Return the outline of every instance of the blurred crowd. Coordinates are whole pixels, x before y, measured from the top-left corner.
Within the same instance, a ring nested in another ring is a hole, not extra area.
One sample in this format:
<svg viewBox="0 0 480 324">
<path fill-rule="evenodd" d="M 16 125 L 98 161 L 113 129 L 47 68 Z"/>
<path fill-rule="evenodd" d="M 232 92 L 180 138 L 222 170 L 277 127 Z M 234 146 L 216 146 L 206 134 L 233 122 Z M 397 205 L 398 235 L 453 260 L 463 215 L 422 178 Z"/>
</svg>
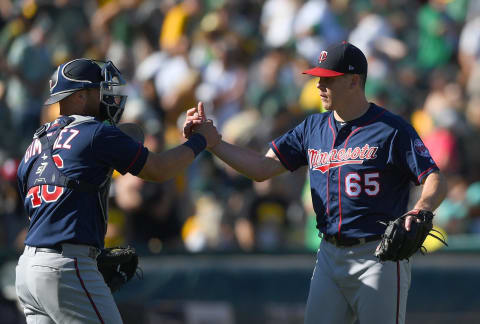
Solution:
<svg viewBox="0 0 480 324">
<path fill-rule="evenodd" d="M 16 168 L 36 128 L 42 123 L 53 120 L 58 114 L 58 106 L 42 107 L 48 92 L 48 81 L 57 65 L 78 57 L 112 60 L 129 82 L 129 97 L 122 121 L 139 123 L 145 132 L 145 144 L 150 150 L 161 151 L 183 142 L 180 131 L 185 111 L 201 100 L 225 140 L 266 152 L 268 142 L 302 121 L 307 114 L 323 112 L 315 80 L 300 73 L 314 65 L 321 50 L 333 42 L 347 40 L 360 48 L 368 57 L 369 69 L 366 90 L 368 99 L 402 116 L 413 124 L 448 179 L 449 195 L 437 212 L 436 225 L 449 234 L 480 233 L 480 1 L 470 0 L 118 0 L 4 0 L 0 5 L 0 248 L 22 250 L 27 220 L 16 188 Z M 166 251 L 276 251 L 288 249 L 315 249 L 319 241 L 311 202 L 306 168 L 260 183 L 255 183 L 238 174 L 205 151 L 187 171 L 168 183 L 158 184 L 148 183 L 132 176 L 115 174 L 110 197 L 109 227 L 106 242 L 109 246 L 131 244 L 151 254 Z"/>
</svg>

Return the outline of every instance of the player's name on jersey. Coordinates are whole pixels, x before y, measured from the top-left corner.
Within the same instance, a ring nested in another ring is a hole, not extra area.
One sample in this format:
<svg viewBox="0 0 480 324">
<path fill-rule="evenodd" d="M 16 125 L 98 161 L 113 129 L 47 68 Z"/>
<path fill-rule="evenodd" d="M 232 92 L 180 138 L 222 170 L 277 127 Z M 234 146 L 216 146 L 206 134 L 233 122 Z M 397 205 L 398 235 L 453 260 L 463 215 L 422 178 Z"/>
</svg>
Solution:
<svg viewBox="0 0 480 324">
<path fill-rule="evenodd" d="M 31 156 L 32 157 L 33 155 L 40 154 L 42 151 L 42 146 L 40 140 L 36 139 L 33 140 L 33 141 L 27 149 L 24 157 L 25 163 L 27 163 Z"/>
<path fill-rule="evenodd" d="M 71 149 L 71 142 L 79 133 L 79 131 L 75 129 L 63 129 L 57 137 L 53 145 L 53 149 L 67 149 L 67 150 Z M 40 139 L 34 139 L 30 145 L 27 149 L 24 158 L 26 164 L 30 158 L 35 155 L 42 153 L 42 145 Z M 51 136 L 53 133 L 47 133 L 47 136 Z"/>
<path fill-rule="evenodd" d="M 378 148 L 377 146 L 370 147 L 367 143 L 362 147 L 356 147 L 345 149 L 346 148 L 336 149 L 332 149 L 328 152 L 322 152 L 321 150 L 313 149 L 308 150 L 310 168 L 313 170 L 317 170 L 323 173 L 334 167 L 337 167 L 348 164 L 362 164 L 364 160 L 368 160 L 375 159 Z"/>
</svg>

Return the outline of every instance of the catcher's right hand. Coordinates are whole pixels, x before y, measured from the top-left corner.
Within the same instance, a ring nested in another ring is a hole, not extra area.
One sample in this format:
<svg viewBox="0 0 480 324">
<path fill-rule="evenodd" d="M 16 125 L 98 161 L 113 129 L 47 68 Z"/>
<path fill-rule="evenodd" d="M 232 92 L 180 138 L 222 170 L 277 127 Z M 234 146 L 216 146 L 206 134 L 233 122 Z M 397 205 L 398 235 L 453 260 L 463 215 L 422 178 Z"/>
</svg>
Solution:
<svg viewBox="0 0 480 324">
<path fill-rule="evenodd" d="M 207 121 L 204 111 L 203 104 L 202 102 L 199 102 L 197 106 L 192 108 L 188 109 L 186 113 L 186 118 L 183 127 L 183 134 L 184 138 L 188 139 L 191 135 L 193 130 L 193 127 Z"/>
<path fill-rule="evenodd" d="M 434 216 L 432 212 L 424 210 L 413 210 L 386 224 L 387 227 L 381 241 L 374 254 L 381 261 L 397 261 L 409 258 L 420 249 L 424 249 L 423 244 L 427 236 L 429 235 L 439 240 L 444 244 L 448 246 L 446 242 L 441 238 L 429 231 L 439 232 L 433 229 L 432 221 Z M 407 218 L 414 218 L 413 219 L 406 227 L 406 222 Z"/>
<path fill-rule="evenodd" d="M 211 148 L 218 144 L 221 140 L 221 136 L 218 132 L 211 119 L 207 119 L 204 107 L 202 102 L 199 102 L 197 107 L 189 109 L 187 112 L 186 118 L 183 129 L 183 137 L 188 138 L 194 133 L 198 133 L 205 137 L 207 144 L 207 148 Z"/>
</svg>

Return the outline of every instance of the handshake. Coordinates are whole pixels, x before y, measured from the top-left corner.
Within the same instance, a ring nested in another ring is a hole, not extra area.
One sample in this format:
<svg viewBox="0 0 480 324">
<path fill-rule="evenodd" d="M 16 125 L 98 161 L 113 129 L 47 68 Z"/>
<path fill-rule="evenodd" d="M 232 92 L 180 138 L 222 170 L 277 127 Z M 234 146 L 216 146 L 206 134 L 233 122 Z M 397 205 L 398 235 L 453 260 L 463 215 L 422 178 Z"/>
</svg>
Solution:
<svg viewBox="0 0 480 324">
<path fill-rule="evenodd" d="M 192 108 L 188 110 L 185 121 L 183 127 L 183 134 L 184 138 L 189 139 L 193 134 L 197 133 L 202 135 L 205 139 L 207 143 L 206 146 L 208 148 L 212 148 L 218 144 L 219 144 L 221 140 L 221 136 L 218 132 L 211 119 L 207 119 L 202 102 L 199 102 L 197 107 Z"/>
</svg>

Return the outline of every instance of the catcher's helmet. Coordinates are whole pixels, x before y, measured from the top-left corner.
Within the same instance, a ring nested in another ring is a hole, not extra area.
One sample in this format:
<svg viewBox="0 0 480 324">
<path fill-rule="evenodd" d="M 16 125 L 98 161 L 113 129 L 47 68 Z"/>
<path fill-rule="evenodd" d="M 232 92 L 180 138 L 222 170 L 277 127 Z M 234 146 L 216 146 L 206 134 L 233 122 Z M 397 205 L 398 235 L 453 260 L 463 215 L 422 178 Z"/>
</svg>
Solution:
<svg viewBox="0 0 480 324">
<path fill-rule="evenodd" d="M 49 105 L 57 102 L 67 97 L 76 91 L 91 88 L 100 88 L 100 111 L 103 118 L 115 123 L 119 120 L 123 111 L 127 96 L 122 93 L 125 82 L 121 75 L 120 71 L 115 67 L 111 61 L 105 62 L 82 58 L 70 61 L 59 66 L 53 75 L 50 81 L 50 97 L 46 100 L 45 105 Z"/>
</svg>

